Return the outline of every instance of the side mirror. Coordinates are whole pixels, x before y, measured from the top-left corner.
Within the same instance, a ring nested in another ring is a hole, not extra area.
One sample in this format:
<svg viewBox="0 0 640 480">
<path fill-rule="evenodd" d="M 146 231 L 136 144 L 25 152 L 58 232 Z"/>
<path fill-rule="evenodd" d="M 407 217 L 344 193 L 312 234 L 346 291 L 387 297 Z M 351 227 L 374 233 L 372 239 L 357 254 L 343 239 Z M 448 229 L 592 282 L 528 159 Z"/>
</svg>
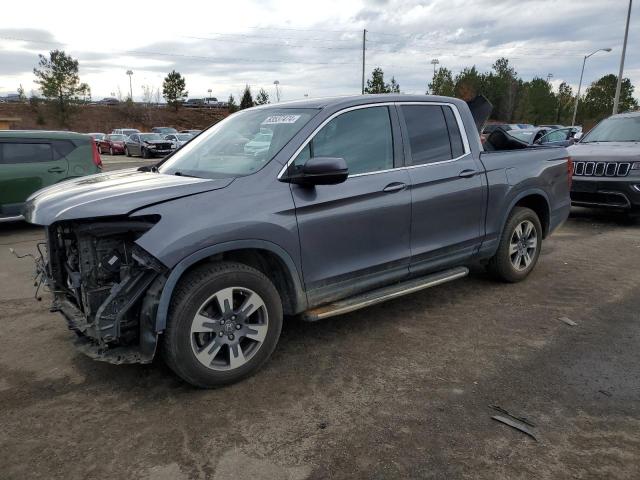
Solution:
<svg viewBox="0 0 640 480">
<path fill-rule="evenodd" d="M 580 132 L 576 132 L 573 137 L 574 141 L 579 141 L 583 135 L 583 132 L 579 131 Z"/>
<path fill-rule="evenodd" d="M 282 180 L 291 183 L 301 185 L 332 185 L 344 182 L 348 176 L 348 168 L 344 158 L 328 157 L 316 157 L 310 159 L 301 167 L 300 172 L 283 178 Z"/>
</svg>

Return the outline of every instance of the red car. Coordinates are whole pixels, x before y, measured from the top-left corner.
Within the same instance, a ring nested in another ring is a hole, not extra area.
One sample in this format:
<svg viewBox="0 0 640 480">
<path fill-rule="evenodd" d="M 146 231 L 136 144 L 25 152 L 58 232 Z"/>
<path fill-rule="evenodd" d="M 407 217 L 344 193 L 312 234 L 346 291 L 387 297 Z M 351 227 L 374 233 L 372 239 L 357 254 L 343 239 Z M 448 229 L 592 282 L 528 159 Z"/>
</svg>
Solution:
<svg viewBox="0 0 640 480">
<path fill-rule="evenodd" d="M 105 138 L 97 142 L 98 150 L 100 154 L 110 154 L 108 155 L 125 154 L 125 146 L 126 136 L 122 134 L 110 134 L 105 136 Z"/>
</svg>

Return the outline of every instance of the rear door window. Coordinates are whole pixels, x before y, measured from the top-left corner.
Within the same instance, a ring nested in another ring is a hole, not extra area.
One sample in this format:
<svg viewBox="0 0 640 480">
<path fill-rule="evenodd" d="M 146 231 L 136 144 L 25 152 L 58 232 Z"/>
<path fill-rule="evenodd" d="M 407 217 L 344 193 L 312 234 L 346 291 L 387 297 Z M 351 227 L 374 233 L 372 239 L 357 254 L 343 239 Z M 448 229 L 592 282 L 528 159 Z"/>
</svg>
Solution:
<svg viewBox="0 0 640 480">
<path fill-rule="evenodd" d="M 411 165 L 419 165 L 449 160 L 453 158 L 452 147 L 449 137 L 449 132 L 443 109 L 440 105 L 402 105 L 401 107 L 408 133 L 411 155 Z"/>
<path fill-rule="evenodd" d="M 0 158 L 3 164 L 14 164 L 41 163 L 53 161 L 53 152 L 50 143 L 19 143 L 7 142 L 0 144 L 2 148 L 2 154 Z"/>
</svg>

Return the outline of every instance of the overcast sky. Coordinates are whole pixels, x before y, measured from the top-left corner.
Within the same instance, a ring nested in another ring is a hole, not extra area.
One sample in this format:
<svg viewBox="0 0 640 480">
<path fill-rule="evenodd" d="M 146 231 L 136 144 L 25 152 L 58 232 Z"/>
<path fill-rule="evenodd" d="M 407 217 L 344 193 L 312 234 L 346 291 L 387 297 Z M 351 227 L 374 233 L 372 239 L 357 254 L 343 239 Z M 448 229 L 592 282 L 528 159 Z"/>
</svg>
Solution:
<svg viewBox="0 0 640 480">
<path fill-rule="evenodd" d="M 40 54 L 59 47 L 79 60 L 81 80 L 90 84 L 94 100 L 119 92 L 127 96 L 130 82 L 124 71 L 132 69 L 133 95 L 139 100 L 144 85 L 157 89 L 168 72 L 174 69 L 185 75 L 190 98 L 206 97 L 208 89 L 221 100 L 233 93 L 237 98 L 246 83 L 255 91 L 263 87 L 275 98 L 274 81 L 279 80 L 284 100 L 360 92 L 362 29 L 368 29 L 366 73 L 380 65 L 388 82 L 393 74 L 404 93 L 423 93 L 434 71 L 430 61 L 434 58 L 455 73 L 474 64 L 481 70 L 488 70 L 497 57 L 506 56 L 524 79 L 551 74 L 553 86 L 565 81 L 577 87 L 583 55 L 599 48 L 612 47 L 612 53 L 598 53 L 587 61 L 584 85 L 607 73 L 618 73 L 628 0 L 429 0 L 329 0 L 309 2 L 299 0 L 167 1 L 142 2 L 113 0 L 101 1 L 28 0 L 24 2 L 3 2 L 0 20 L 0 94 L 15 92 L 21 83 L 28 94 L 36 88 L 32 72 Z M 636 87 L 635 97 L 640 97 L 640 6 L 633 6 L 625 70 Z"/>
</svg>

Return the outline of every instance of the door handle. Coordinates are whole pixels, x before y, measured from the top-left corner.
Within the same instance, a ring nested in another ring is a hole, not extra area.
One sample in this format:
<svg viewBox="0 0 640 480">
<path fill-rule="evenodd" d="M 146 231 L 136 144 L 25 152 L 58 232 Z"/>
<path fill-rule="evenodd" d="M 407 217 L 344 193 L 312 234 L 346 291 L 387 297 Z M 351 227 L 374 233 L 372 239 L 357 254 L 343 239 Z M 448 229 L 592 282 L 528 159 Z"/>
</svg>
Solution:
<svg viewBox="0 0 640 480">
<path fill-rule="evenodd" d="M 48 172 L 53 173 L 62 173 L 66 170 L 60 167 L 53 167 L 48 169 Z"/>
<path fill-rule="evenodd" d="M 471 169 L 465 169 L 460 172 L 458 176 L 462 178 L 469 178 L 474 176 L 478 173 L 477 170 Z"/>
<path fill-rule="evenodd" d="M 396 192 L 404 190 L 407 186 L 405 183 L 399 182 L 393 182 L 386 186 L 383 190 L 384 192 L 389 193 Z"/>
</svg>

